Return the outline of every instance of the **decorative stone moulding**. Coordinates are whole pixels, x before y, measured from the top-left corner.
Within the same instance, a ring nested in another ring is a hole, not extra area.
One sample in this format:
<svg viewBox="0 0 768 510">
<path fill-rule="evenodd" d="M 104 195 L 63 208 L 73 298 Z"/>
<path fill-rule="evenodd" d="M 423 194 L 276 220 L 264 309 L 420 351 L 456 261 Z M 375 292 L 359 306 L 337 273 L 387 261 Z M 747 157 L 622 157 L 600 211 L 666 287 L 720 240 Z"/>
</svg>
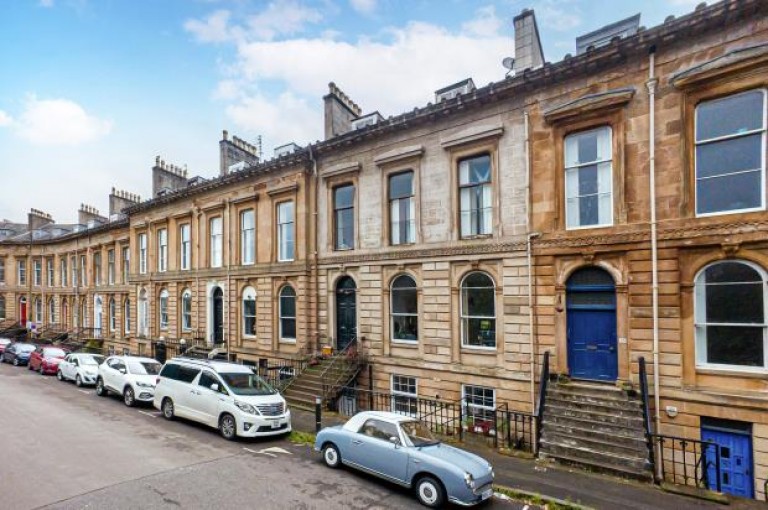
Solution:
<svg viewBox="0 0 768 510">
<path fill-rule="evenodd" d="M 477 125 L 468 127 L 449 135 L 442 139 L 440 143 L 444 149 L 449 149 L 461 145 L 487 139 L 500 137 L 504 133 L 504 128 L 501 122 L 500 123 Z"/>
<path fill-rule="evenodd" d="M 333 177 L 350 173 L 357 173 L 361 170 L 361 165 L 359 161 L 353 161 L 349 162 L 345 162 L 336 164 L 329 167 L 322 172 L 321 176 L 323 179 L 327 179 Z"/>
<path fill-rule="evenodd" d="M 600 111 L 614 109 L 622 107 L 630 101 L 635 93 L 635 89 L 631 87 L 627 87 L 583 96 L 569 102 L 546 109 L 543 113 L 545 120 L 549 123 L 553 123 L 582 116 Z"/>
<path fill-rule="evenodd" d="M 405 159 L 422 156 L 424 152 L 424 147 L 421 145 L 412 145 L 391 150 L 374 156 L 373 160 L 378 165 L 384 165 Z"/>
<path fill-rule="evenodd" d="M 715 79 L 731 73 L 749 69 L 756 66 L 768 64 L 768 43 L 733 50 L 714 59 L 702 63 L 692 67 L 673 76 L 670 81 L 675 88 L 682 89 Z"/>
</svg>

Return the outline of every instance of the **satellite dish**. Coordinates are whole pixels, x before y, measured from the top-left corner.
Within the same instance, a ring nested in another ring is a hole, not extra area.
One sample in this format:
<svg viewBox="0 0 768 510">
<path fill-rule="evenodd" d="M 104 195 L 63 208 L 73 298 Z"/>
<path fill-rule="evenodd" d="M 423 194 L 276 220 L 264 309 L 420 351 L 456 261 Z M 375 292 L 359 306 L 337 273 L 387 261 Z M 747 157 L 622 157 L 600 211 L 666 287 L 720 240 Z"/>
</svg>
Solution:
<svg viewBox="0 0 768 510">
<path fill-rule="evenodd" d="M 514 66 L 515 60 L 513 57 L 507 57 L 503 59 L 502 64 L 505 68 L 511 71 L 511 69 L 512 71 Z"/>
</svg>

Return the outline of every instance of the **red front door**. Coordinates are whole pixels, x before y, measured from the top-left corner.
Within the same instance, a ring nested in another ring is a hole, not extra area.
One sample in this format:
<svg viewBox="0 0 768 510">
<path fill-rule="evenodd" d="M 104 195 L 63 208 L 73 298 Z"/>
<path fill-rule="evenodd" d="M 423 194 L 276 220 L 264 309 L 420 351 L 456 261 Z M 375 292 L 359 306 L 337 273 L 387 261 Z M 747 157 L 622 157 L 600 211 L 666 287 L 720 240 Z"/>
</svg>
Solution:
<svg viewBox="0 0 768 510">
<path fill-rule="evenodd" d="M 19 320 L 22 324 L 22 325 L 26 324 L 27 320 L 27 305 L 26 300 L 22 300 L 20 301 L 19 316 Z"/>
</svg>

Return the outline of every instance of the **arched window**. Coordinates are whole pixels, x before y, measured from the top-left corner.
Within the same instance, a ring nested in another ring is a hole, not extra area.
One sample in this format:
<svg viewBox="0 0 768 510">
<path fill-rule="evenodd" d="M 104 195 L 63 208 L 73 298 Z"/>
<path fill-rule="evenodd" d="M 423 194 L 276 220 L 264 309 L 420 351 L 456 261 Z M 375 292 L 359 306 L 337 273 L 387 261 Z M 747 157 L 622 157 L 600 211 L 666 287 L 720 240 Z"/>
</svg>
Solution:
<svg viewBox="0 0 768 510">
<path fill-rule="evenodd" d="M 109 302 L 109 328 L 110 332 L 116 332 L 116 304 L 114 298 L 111 298 Z"/>
<path fill-rule="evenodd" d="M 252 287 L 247 287 L 243 290 L 242 299 L 242 309 L 243 331 L 243 335 L 248 336 L 256 336 L 256 290 Z"/>
<path fill-rule="evenodd" d="M 124 304 L 124 329 L 125 333 L 130 333 L 131 327 L 130 323 L 131 319 L 131 306 L 130 299 L 126 298 Z"/>
<path fill-rule="evenodd" d="M 697 366 L 757 370 L 768 369 L 768 340 L 766 318 L 766 275 L 764 271 L 752 263 L 741 261 L 724 261 L 710 264 L 698 274 L 695 281 L 695 323 Z"/>
<path fill-rule="evenodd" d="M 167 289 L 163 289 L 160 293 L 159 300 L 159 326 L 162 331 L 168 329 L 168 298 L 169 294 Z"/>
<path fill-rule="evenodd" d="M 148 318 L 149 314 L 147 297 L 147 293 L 145 289 L 142 289 L 139 294 L 138 305 L 138 334 L 143 337 L 148 337 L 148 329 L 149 323 Z"/>
<path fill-rule="evenodd" d="M 43 306 L 41 298 L 36 297 L 34 301 L 34 306 L 35 316 L 34 321 L 40 325 L 43 321 Z"/>
<path fill-rule="evenodd" d="M 190 331 L 192 328 L 192 294 L 189 289 L 185 289 L 182 294 L 182 298 L 181 300 L 182 304 L 181 308 L 182 328 L 183 331 Z"/>
<path fill-rule="evenodd" d="M 5 319 L 6 317 L 6 302 L 4 297 L 0 296 L 0 320 Z"/>
<path fill-rule="evenodd" d="M 284 341 L 295 342 L 296 338 L 296 293 L 292 286 L 286 285 L 281 290 L 279 296 L 279 311 L 280 333 L 280 339 Z"/>
<path fill-rule="evenodd" d="M 51 324 L 56 323 L 55 302 L 54 298 L 49 298 L 48 303 L 48 323 Z"/>
<path fill-rule="evenodd" d="M 496 348 L 496 340 L 495 288 L 493 280 L 486 274 L 481 272 L 473 272 L 466 276 L 461 284 L 461 300 L 460 307 L 461 323 L 462 345 L 468 347 Z"/>
<path fill-rule="evenodd" d="M 393 280 L 391 287 L 391 338 L 393 341 L 408 342 L 418 342 L 418 293 L 416 287 L 416 283 L 413 278 L 407 275 L 401 275 Z"/>
</svg>

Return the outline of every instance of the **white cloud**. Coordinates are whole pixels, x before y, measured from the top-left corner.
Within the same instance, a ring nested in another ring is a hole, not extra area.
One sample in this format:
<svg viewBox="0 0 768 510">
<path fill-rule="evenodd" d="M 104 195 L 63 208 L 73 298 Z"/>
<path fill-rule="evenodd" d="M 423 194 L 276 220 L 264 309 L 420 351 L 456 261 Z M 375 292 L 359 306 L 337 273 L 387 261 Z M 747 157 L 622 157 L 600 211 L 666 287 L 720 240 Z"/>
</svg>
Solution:
<svg viewBox="0 0 768 510">
<path fill-rule="evenodd" d="M 24 110 L 15 124 L 17 134 L 31 143 L 39 145 L 75 145 L 90 142 L 103 137 L 111 131 L 112 125 L 110 121 L 100 119 L 89 114 L 78 104 L 68 99 L 38 99 L 33 95 L 28 97 Z"/>
<path fill-rule="evenodd" d="M 475 18 L 463 24 L 462 27 L 463 31 L 469 34 L 480 37 L 485 37 L 498 34 L 502 26 L 502 20 L 496 16 L 495 6 L 490 5 L 478 9 Z"/>
<path fill-rule="evenodd" d="M 226 112 L 229 118 L 239 127 L 251 133 L 258 133 L 276 145 L 295 141 L 301 143 L 316 139 L 318 135 L 317 122 L 321 110 L 319 101 L 314 105 L 310 105 L 307 100 L 298 97 L 289 91 L 279 94 L 276 98 L 260 94 L 244 97 L 238 102 L 227 107 Z M 313 123 L 306 122 L 302 119 L 312 119 Z"/>
<path fill-rule="evenodd" d="M 230 12 L 226 10 L 220 10 L 214 12 L 202 21 L 193 19 L 187 20 L 184 24 L 184 28 L 195 36 L 198 41 L 206 43 L 211 42 L 226 42 L 234 39 L 237 35 L 229 25 Z"/>
<path fill-rule="evenodd" d="M 39 0 L 39 5 L 42 7 L 47 7 L 45 8 L 53 7 L 54 5 L 54 0 Z"/>
<path fill-rule="evenodd" d="M 350 0 L 350 4 L 353 9 L 358 12 L 362 14 L 372 14 L 376 10 L 377 6 L 377 0 Z"/>
<path fill-rule="evenodd" d="M 582 23 L 582 17 L 580 9 L 573 0 L 544 0 L 541 5 L 536 7 L 537 17 L 542 26 L 552 29 L 552 30 L 565 32 L 579 27 Z"/>
<path fill-rule="evenodd" d="M 1 110 L 0 111 L 0 127 L 10 126 L 12 124 L 13 120 L 10 115 L 5 112 Z"/>
</svg>

